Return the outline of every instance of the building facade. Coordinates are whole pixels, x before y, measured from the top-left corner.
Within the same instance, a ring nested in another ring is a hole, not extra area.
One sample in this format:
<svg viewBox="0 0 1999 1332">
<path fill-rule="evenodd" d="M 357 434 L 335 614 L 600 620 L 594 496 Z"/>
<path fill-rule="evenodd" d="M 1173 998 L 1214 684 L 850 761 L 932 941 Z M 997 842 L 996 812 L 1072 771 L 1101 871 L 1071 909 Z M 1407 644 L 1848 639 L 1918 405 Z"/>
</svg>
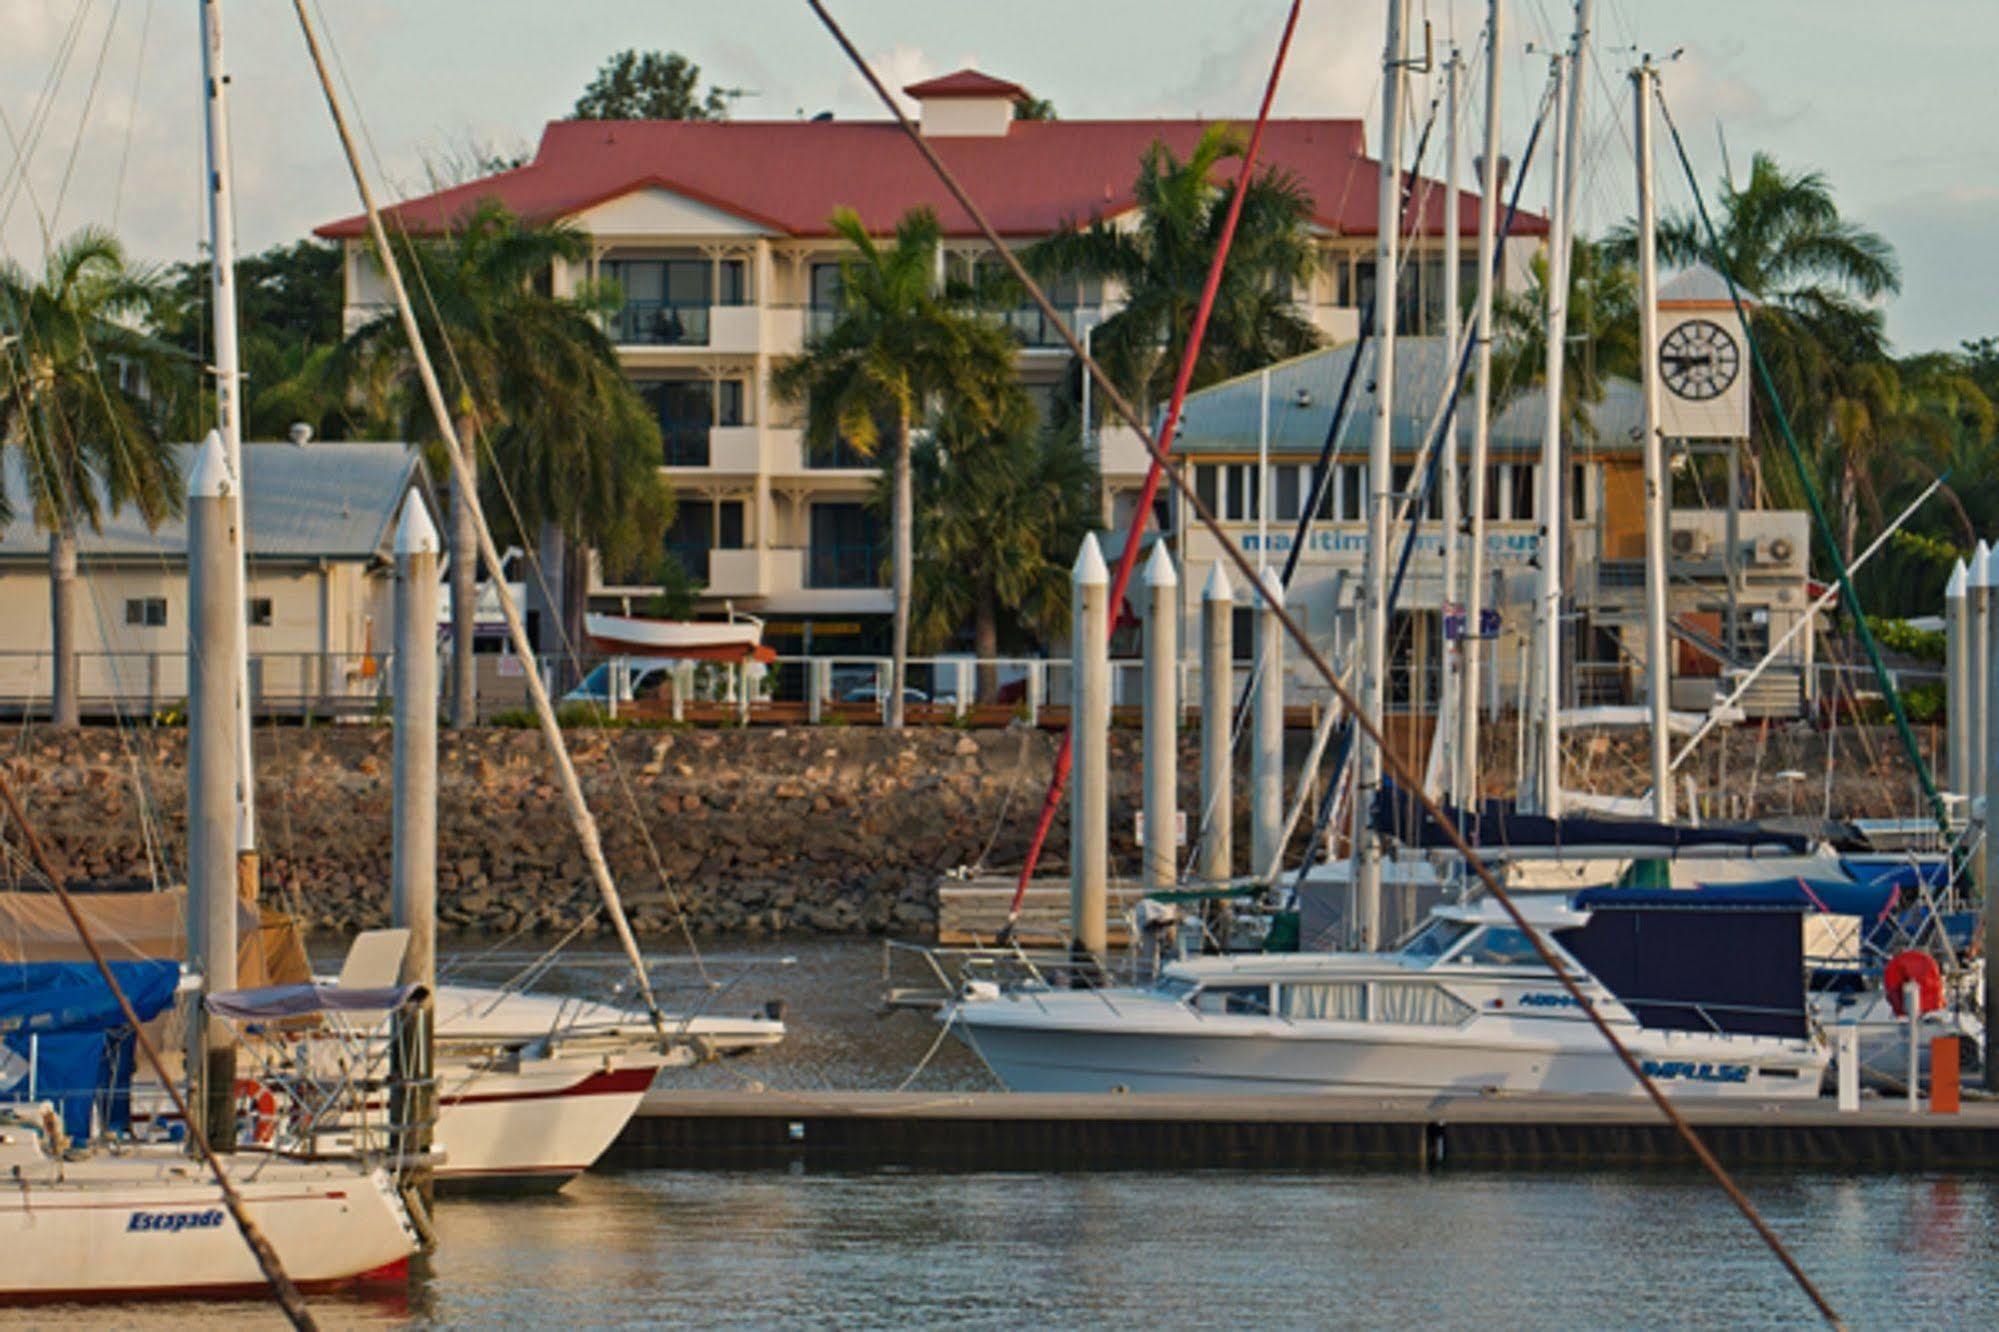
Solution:
<svg viewBox="0 0 1999 1332">
<path fill-rule="evenodd" d="M 337 712 L 365 709 L 383 692 L 392 631 L 392 539 L 403 503 L 431 504 L 418 450 L 401 443 L 244 443 L 244 517 L 249 534 L 245 615 L 253 697 L 265 710 Z M 150 530 L 129 506 L 107 516 L 101 528 L 79 533 L 79 694 L 87 711 L 101 715 L 177 708 L 187 699 L 188 598 L 185 523 L 176 517 Z M 0 534 L 0 616 L 10 629 L 0 656 L 0 706 L 31 711 L 47 708 L 52 682 L 48 541 L 23 504 Z M 182 471 L 192 466 L 196 449 L 180 445 Z M 13 475 L 9 493 L 27 495 L 23 477 Z M 11 450 L 6 466 L 19 470 Z"/>
<path fill-rule="evenodd" d="M 439 231 L 488 196 L 529 220 L 566 220 L 590 236 L 590 260 L 553 275 L 558 292 L 590 279 L 614 279 L 625 298 L 610 327 L 629 377 L 657 414 L 681 508 L 667 546 L 703 587 L 703 610 L 731 607 L 767 618 L 766 640 L 789 652 L 877 651 L 886 642 L 885 531 L 866 503 L 878 477 L 873 461 L 842 447 L 816 447 L 769 388 L 772 371 L 836 318 L 844 246 L 828 225 L 835 208 L 852 207 L 871 233 L 886 237 L 909 208 L 935 208 L 946 236 L 944 263 L 965 277 L 998 259 L 893 123 L 820 120 L 784 122 L 551 122 L 529 165 L 398 205 L 396 223 L 414 233 Z M 1210 124 L 1199 119 L 1016 121 L 1020 86 L 968 70 L 907 88 L 919 105 L 922 132 L 1011 244 L 1027 245 L 1071 223 L 1136 221 L 1133 186 L 1144 150 L 1159 141 L 1184 158 Z M 1314 201 L 1310 229 L 1321 264 L 1293 301 L 1331 345 L 1352 339 L 1373 285 L 1377 174 L 1358 119 L 1274 120 L 1264 138 L 1263 161 L 1296 177 Z M 1441 323 L 1443 189 L 1424 179 L 1412 186 L 1411 256 L 1401 279 L 1405 322 L 1413 333 Z M 1021 381 L 1046 404 L 1069 372 L 1070 353 L 1036 306 L 991 311 L 1016 334 Z M 379 311 L 388 296 L 358 217 L 319 229 L 346 244 L 346 310 L 350 325 Z M 1110 510 L 1141 483 L 1148 459 L 1130 431 L 1104 430 L 1099 455 Z M 1072 327 L 1087 328 L 1116 311 L 1123 297 L 1113 284 L 1067 283 L 1050 293 Z M 1522 215 L 1504 255 L 1507 275 L 1518 276 L 1546 228 L 1540 218 Z M 1467 193 L 1460 212 L 1468 257 L 1481 205 Z M 652 589 L 600 581 L 603 597 L 638 596 Z"/>
</svg>

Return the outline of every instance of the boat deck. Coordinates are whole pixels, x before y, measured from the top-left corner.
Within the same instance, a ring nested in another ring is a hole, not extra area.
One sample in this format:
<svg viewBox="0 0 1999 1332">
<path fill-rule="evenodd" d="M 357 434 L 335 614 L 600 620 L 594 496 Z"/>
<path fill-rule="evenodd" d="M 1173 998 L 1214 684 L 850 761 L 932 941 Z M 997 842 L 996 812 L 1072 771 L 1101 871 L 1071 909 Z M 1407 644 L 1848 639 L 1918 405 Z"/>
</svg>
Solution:
<svg viewBox="0 0 1999 1332">
<path fill-rule="evenodd" d="M 725 1168 L 803 1165 L 828 1168 L 901 1167 L 984 1170 L 1389 1167 L 1694 1167 L 1693 1157 L 1650 1103 L 1596 1098 L 1457 1096 L 1426 1098 L 875 1092 L 710 1092 L 652 1091 L 606 1159 L 615 1165 Z M 1999 1169 L 1999 1101 L 1967 1101 L 1957 1115 L 1912 1114 L 1901 1100 L 1868 1098 L 1858 1112 L 1841 1114 L 1833 1102 L 1684 1102 L 1680 1107 L 1711 1149 L 1730 1166 L 1804 1169 L 1985 1171 Z"/>
</svg>

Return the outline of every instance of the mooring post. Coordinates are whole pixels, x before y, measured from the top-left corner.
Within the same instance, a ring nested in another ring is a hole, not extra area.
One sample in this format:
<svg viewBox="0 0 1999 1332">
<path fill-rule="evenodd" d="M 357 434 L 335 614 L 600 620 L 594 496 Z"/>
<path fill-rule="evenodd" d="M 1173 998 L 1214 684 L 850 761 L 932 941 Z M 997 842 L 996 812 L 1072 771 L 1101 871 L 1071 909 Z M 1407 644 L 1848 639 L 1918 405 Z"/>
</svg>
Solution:
<svg viewBox="0 0 1999 1332">
<path fill-rule="evenodd" d="M 1968 683 L 1968 735 L 1974 748 L 1987 731 L 1990 659 L 1988 644 L 1990 546 L 1981 539 L 1967 567 L 1966 606 L 1966 640 Z M 1967 774 L 1968 818 L 1983 821 L 1982 803 L 1986 795 L 1986 765 L 1974 756 Z M 1982 857 L 1976 872 L 1981 890 L 1985 885 Z"/>
<path fill-rule="evenodd" d="M 1969 618 L 1974 630 L 1982 626 L 1983 633 L 1969 642 L 1967 655 L 1973 668 L 1984 670 L 1983 689 L 1972 691 L 1980 703 L 1980 729 L 1971 732 L 1973 780 L 1981 787 L 1987 803 L 1999 788 L 1999 707 L 1992 706 L 1999 693 L 1989 675 L 1999 664 L 1999 613 L 1994 613 L 1994 602 L 1999 599 L 1999 551 L 1990 551 L 1979 543 L 1986 556 L 1968 580 L 1973 590 L 1968 604 L 1974 611 L 1982 605 L 1985 614 Z M 1994 909 L 1993 897 L 1999 882 L 1999 838 L 1991 835 L 1992 817 L 1988 811 L 1983 816 L 1984 837 L 1982 853 L 1978 859 L 1983 932 L 1983 976 L 1986 996 L 1999 995 L 1999 910 Z M 1999 1090 L 1999 1024 L 1988 1019 L 1984 1025 L 1984 1081 L 1988 1089 Z"/>
<path fill-rule="evenodd" d="M 400 975 L 401 984 L 423 987 L 422 998 L 397 1010 L 392 1025 L 391 1079 L 395 1094 L 392 1122 L 392 1149 L 412 1187 L 427 1208 L 432 1198 L 433 1172 L 430 1166 L 406 1164 L 427 1157 L 436 1116 L 433 1038 L 433 996 L 436 982 L 437 730 L 438 678 L 436 632 L 441 543 L 422 498 L 413 491 L 405 500 L 395 539 L 392 899 L 393 924 L 409 932 Z"/>
<path fill-rule="evenodd" d="M 1259 569 L 1259 581 L 1265 590 L 1256 597 L 1256 689 L 1252 762 L 1252 874 L 1263 880 L 1279 871 L 1283 832 L 1283 720 L 1284 694 L 1283 629 L 1278 615 L 1283 603 L 1283 592 L 1267 565 Z"/>
<path fill-rule="evenodd" d="M 189 480 L 187 498 L 189 737 L 187 839 L 190 962 L 200 977 L 202 996 L 237 988 L 237 795 L 241 774 L 237 741 L 237 668 L 244 611 L 237 546 L 241 536 L 236 520 L 235 487 L 220 434 L 211 430 L 202 446 Z M 236 1033 L 226 1022 L 208 1019 L 204 1008 L 188 1024 L 189 1109 L 215 1152 L 230 1152 L 235 1146 Z"/>
<path fill-rule="evenodd" d="M 1946 694 L 1947 716 L 1948 776 L 1950 790 L 1962 798 L 1968 792 L 1972 759 L 1969 726 L 1966 586 L 1967 572 L 1964 560 L 1959 560 L 1954 565 L 1945 588 Z"/>
<path fill-rule="evenodd" d="M 1072 954 L 1100 965 L 1106 956 L 1107 926 L 1108 817 L 1107 778 L 1110 722 L 1108 573 L 1094 534 L 1086 534 L 1072 570 L 1072 674 L 1071 729 L 1074 758 L 1070 797 L 1071 807 L 1070 861 Z"/>
<path fill-rule="evenodd" d="M 1233 658 L 1233 586 L 1220 560 L 1215 561 L 1204 588 L 1202 603 L 1202 718 L 1201 722 L 1202 798 L 1200 877 L 1214 885 L 1232 878 L 1233 772 L 1230 729 L 1234 702 Z"/>
<path fill-rule="evenodd" d="M 1144 881 L 1147 892 L 1170 890 L 1177 881 L 1178 618 L 1180 583 L 1164 541 L 1156 543 L 1144 572 L 1147 601 L 1144 641 L 1143 773 L 1145 834 Z"/>
</svg>

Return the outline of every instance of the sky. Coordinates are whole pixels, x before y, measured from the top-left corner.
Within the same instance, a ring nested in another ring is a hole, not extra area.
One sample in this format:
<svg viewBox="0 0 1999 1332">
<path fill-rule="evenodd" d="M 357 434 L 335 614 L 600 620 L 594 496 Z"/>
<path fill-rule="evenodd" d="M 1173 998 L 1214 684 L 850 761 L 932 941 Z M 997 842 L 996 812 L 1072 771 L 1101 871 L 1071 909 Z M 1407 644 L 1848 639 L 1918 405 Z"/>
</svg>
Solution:
<svg viewBox="0 0 1999 1332">
<path fill-rule="evenodd" d="M 1999 205 L 1999 82 L 1990 77 L 1990 54 L 1999 48 L 1999 3 L 1958 0 L 1598 0 L 1582 229 L 1597 232 L 1632 212 L 1627 71 L 1640 52 L 1667 57 L 1661 81 L 1706 191 L 1765 151 L 1788 168 L 1823 171 L 1847 216 L 1886 235 L 1903 264 L 1903 293 L 1886 308 L 1898 349 L 1927 351 L 1999 331 L 1999 248 L 1991 244 Z M 706 82 L 740 90 L 738 118 L 882 114 L 802 0 L 314 0 L 364 126 L 380 188 L 389 195 L 422 190 L 426 164 L 473 145 L 505 152 L 530 150 L 545 120 L 565 114 L 604 58 L 623 48 L 679 50 L 701 65 Z M 13 260 L 38 265 L 48 238 L 90 223 L 115 229 L 134 254 L 156 262 L 191 257 L 202 237 L 198 9 L 193 0 L 0 0 L 0 240 Z M 830 0 L 830 7 L 892 87 L 970 64 L 1021 83 L 1069 117 L 1253 116 L 1287 7 L 1279 0 Z M 239 248 L 245 253 L 298 238 L 358 206 L 290 8 L 283 0 L 222 0 L 230 71 Z M 1308 0 L 1276 103 L 1279 115 L 1366 117 L 1370 144 L 1378 142 L 1383 0 Z M 1502 68 L 1506 151 L 1517 156 L 1546 76 L 1545 48 L 1569 28 L 1569 0 L 1509 0 Z M 1476 0 L 1411 0 L 1438 49 L 1477 46 L 1486 6 Z M 1668 212 L 1690 200 L 1675 160 L 1661 152 L 1659 197 Z M 1433 96 L 1433 76 L 1418 76 L 1406 116 L 1419 119 Z M 1464 120 L 1468 160 L 1479 112 Z"/>
</svg>

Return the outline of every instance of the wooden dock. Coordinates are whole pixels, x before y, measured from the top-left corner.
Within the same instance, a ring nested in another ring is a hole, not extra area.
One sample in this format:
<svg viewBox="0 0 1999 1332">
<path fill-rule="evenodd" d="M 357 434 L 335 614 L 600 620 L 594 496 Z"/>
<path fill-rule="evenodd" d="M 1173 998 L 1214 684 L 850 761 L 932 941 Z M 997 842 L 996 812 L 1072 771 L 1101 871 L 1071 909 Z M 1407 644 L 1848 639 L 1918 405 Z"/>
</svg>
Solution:
<svg viewBox="0 0 1999 1332">
<path fill-rule="evenodd" d="M 938 884 L 938 943 L 945 947 L 990 945 L 997 939 L 1007 920 L 1018 880 L 1010 875 L 983 875 L 961 880 L 943 879 Z M 1066 878 L 1037 878 L 1028 884 L 1014 938 L 1025 947 L 1068 947 L 1070 939 L 1070 886 Z M 1114 948 L 1129 943 L 1126 916 L 1145 893 L 1140 883 L 1115 879 L 1107 887 L 1107 939 Z"/>
<path fill-rule="evenodd" d="M 611 1165 L 692 1168 L 813 1167 L 1005 1170 L 1112 1169 L 1506 1168 L 1694 1167 L 1675 1132 L 1644 1101 L 1538 1097 L 1189 1096 L 966 1093 L 654 1091 L 606 1158 Z M 1684 1103 L 1683 1110 L 1713 1151 L 1732 1168 L 1999 1171 L 1999 1102 L 1969 1102 L 1955 1115 L 1913 1114 L 1899 1101 L 1869 1099 L 1856 1113 L 1841 1114 L 1832 1103 Z"/>
</svg>

